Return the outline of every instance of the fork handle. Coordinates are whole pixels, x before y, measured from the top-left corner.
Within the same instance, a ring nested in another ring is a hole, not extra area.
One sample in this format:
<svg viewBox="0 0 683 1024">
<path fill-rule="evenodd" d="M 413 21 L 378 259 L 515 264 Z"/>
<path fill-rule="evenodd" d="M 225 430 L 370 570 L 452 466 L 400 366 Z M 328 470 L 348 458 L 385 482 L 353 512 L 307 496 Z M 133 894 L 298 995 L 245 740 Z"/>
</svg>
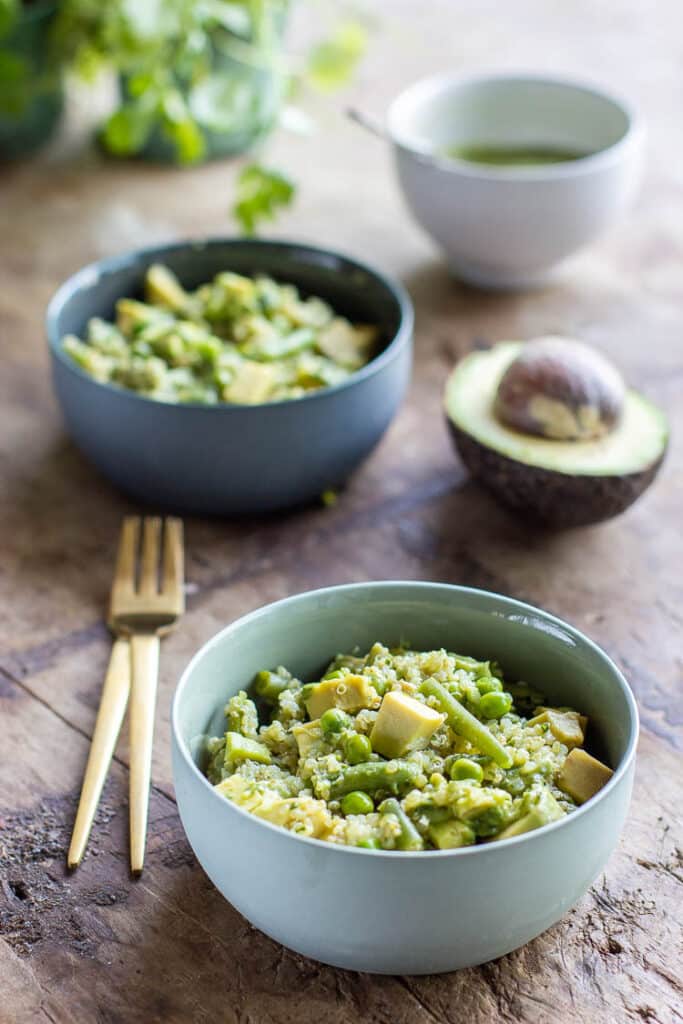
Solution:
<svg viewBox="0 0 683 1024">
<path fill-rule="evenodd" d="M 143 871 L 148 811 L 155 711 L 159 658 L 159 637 L 154 634 L 133 634 L 130 638 L 132 680 L 130 718 L 130 795 L 129 808 L 130 834 L 130 863 L 133 874 L 138 875 Z"/>
<path fill-rule="evenodd" d="M 83 856 L 123 719 L 130 692 L 130 655 L 128 641 L 124 639 L 116 639 L 113 644 L 108 669 L 106 674 L 81 791 L 80 799 L 67 859 L 69 869 L 77 867 Z"/>
</svg>

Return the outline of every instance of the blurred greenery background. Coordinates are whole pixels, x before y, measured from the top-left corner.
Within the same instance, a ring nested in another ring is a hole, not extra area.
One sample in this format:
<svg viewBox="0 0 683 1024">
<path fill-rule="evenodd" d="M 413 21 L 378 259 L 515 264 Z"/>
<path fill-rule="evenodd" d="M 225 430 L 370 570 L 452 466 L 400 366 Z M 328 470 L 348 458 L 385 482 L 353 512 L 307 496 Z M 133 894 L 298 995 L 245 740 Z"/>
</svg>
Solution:
<svg viewBox="0 0 683 1024">
<path fill-rule="evenodd" d="M 137 157 L 185 165 L 253 150 L 277 128 L 306 132 L 312 130 L 309 116 L 300 105 L 307 92 L 330 93 L 348 84 L 366 49 L 372 21 L 365 12 L 352 4 L 322 0 L 22 0 L 0 0 L 0 159 L 18 159 L 39 149 L 56 131 L 64 110 L 65 81 L 87 91 L 104 75 L 115 79 L 112 107 L 96 130 L 100 146 L 113 157 Z M 293 200 L 297 186 L 284 172 L 257 161 L 246 163 L 238 177 L 231 210 L 243 233 L 251 234 Z M 307 7 L 307 18 L 321 29 L 306 52 L 292 53 L 286 43 L 287 22 L 294 4 Z"/>
</svg>

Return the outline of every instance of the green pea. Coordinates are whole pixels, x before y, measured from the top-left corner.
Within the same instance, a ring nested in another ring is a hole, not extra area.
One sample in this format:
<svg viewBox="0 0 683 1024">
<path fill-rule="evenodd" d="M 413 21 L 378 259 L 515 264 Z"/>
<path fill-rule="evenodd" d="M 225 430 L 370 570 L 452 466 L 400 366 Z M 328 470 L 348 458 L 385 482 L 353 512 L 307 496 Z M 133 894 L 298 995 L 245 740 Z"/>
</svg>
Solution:
<svg viewBox="0 0 683 1024">
<path fill-rule="evenodd" d="M 323 732 L 326 735 L 338 733 L 349 724 L 349 718 L 341 709 L 335 708 L 330 708 L 323 713 L 320 719 L 320 725 Z"/>
<path fill-rule="evenodd" d="M 459 758 L 454 761 L 449 770 L 450 778 L 455 781 L 460 781 L 470 779 L 479 782 L 483 779 L 483 770 L 480 764 L 467 758 Z"/>
<path fill-rule="evenodd" d="M 384 696 L 385 693 L 388 687 L 388 681 L 377 678 L 373 678 L 371 681 L 371 684 L 379 696 Z"/>
<path fill-rule="evenodd" d="M 380 849 L 381 846 L 378 840 L 374 838 L 369 838 L 361 840 L 357 843 L 358 848 L 371 849 Z"/>
<path fill-rule="evenodd" d="M 502 691 L 503 686 L 500 680 L 492 676 L 484 676 L 476 680 L 476 685 L 479 692 L 482 696 L 488 693 Z"/>
<path fill-rule="evenodd" d="M 356 765 L 367 761 L 372 753 L 372 748 L 370 740 L 364 735 L 357 733 L 353 733 L 345 740 L 344 747 L 344 752 L 347 760 L 350 765 Z"/>
<path fill-rule="evenodd" d="M 499 719 L 509 711 L 512 705 L 512 699 L 511 695 L 505 692 L 490 692 L 481 697 L 479 704 L 479 709 L 482 715 L 488 719 Z"/>
<path fill-rule="evenodd" d="M 360 790 L 356 790 L 349 793 L 344 796 L 341 802 L 341 807 L 342 811 L 345 815 L 354 814 L 362 815 L 371 813 L 374 809 L 374 804 L 372 798 L 366 793 Z"/>
</svg>

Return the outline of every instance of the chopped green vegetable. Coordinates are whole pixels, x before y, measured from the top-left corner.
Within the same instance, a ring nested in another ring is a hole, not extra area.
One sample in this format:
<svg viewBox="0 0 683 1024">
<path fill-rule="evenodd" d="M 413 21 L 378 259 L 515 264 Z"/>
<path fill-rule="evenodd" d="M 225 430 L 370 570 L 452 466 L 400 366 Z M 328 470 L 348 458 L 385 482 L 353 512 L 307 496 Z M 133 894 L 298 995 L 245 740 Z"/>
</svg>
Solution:
<svg viewBox="0 0 683 1024">
<path fill-rule="evenodd" d="M 261 699 L 266 701 L 271 704 L 276 704 L 280 695 L 289 685 L 291 677 L 288 673 L 285 675 L 275 671 L 262 670 L 256 675 L 253 686 L 255 692 Z"/>
<path fill-rule="evenodd" d="M 124 296 L 117 301 L 115 324 L 94 317 L 88 322 L 84 339 L 69 335 L 63 339 L 64 351 L 87 373 L 100 382 L 114 384 L 163 402 L 213 404 L 220 402 L 249 405 L 302 397 L 311 391 L 341 383 L 373 356 L 378 337 L 377 328 L 354 324 L 336 315 L 328 304 L 315 296 L 303 297 L 295 286 L 261 276 L 250 278 L 227 270 L 218 274 L 211 281 L 188 292 L 169 268 L 157 263 L 148 268 L 145 278 L 145 302 Z M 345 338 L 344 348 L 336 355 L 326 333 L 331 324 L 342 324 Z"/>
<path fill-rule="evenodd" d="M 225 765 L 233 765 L 236 761 L 251 760 L 268 765 L 271 759 L 269 750 L 261 743 L 243 736 L 236 732 L 227 731 L 225 739 Z"/>
<path fill-rule="evenodd" d="M 483 724 L 464 708 L 462 704 L 439 683 L 433 679 L 427 679 L 421 686 L 421 692 L 425 695 L 435 699 L 440 710 L 445 713 L 451 728 L 480 749 L 484 753 L 491 757 L 499 766 L 506 769 L 512 767 L 512 759 L 505 749 Z"/>
<path fill-rule="evenodd" d="M 338 733 L 351 724 L 349 716 L 339 708 L 330 708 L 321 715 L 320 724 L 323 731 L 326 734 Z"/>
<path fill-rule="evenodd" d="M 349 815 L 353 814 L 358 815 L 363 815 L 371 813 L 374 809 L 374 804 L 372 799 L 367 793 L 359 790 L 348 793 L 342 798 L 341 805 L 341 810 L 344 815 Z"/>
<path fill-rule="evenodd" d="M 449 772 L 450 778 L 455 781 L 461 781 L 467 779 L 477 782 L 481 782 L 483 778 L 483 770 L 480 764 L 467 758 L 457 758 L 450 767 Z"/>
<path fill-rule="evenodd" d="M 396 848 L 400 850 L 424 850 L 424 843 L 419 833 L 410 819 L 406 814 L 397 799 L 391 798 L 383 801 L 379 808 L 380 814 L 392 816 L 397 820 L 400 830 L 396 840 Z"/>
<path fill-rule="evenodd" d="M 347 760 L 350 765 L 355 765 L 366 761 L 372 756 L 372 746 L 370 740 L 365 736 L 357 733 L 353 733 L 344 740 L 344 752 Z"/>
<path fill-rule="evenodd" d="M 610 770 L 577 746 L 569 750 L 560 735 L 571 743 L 584 735 L 588 720 L 570 707 L 546 707 L 543 695 L 517 684 L 524 707 L 534 698 L 535 718 L 520 714 L 500 668 L 494 661 L 480 661 L 442 649 L 423 652 L 376 643 L 365 653 L 336 654 L 318 681 L 304 684 L 281 666 L 256 673 L 251 687 L 257 703 L 241 690 L 226 704 L 227 733 L 207 740 L 206 774 L 219 793 L 253 814 L 298 834 L 360 848 L 393 851 L 448 850 L 520 835 L 572 812 L 580 802 L 588 799 L 610 778 Z M 252 302 L 253 286 L 232 275 L 222 282 L 233 297 Z M 107 342 L 116 350 L 115 334 Z M 97 328 L 106 337 L 106 325 Z"/>
<path fill-rule="evenodd" d="M 351 791 L 360 789 L 372 793 L 382 790 L 396 792 L 401 788 L 414 783 L 421 771 L 417 764 L 396 759 L 391 761 L 376 761 L 357 764 L 343 769 L 340 774 L 329 782 L 329 794 L 331 798 L 339 797 Z"/>
<path fill-rule="evenodd" d="M 466 823 L 452 819 L 432 824 L 429 828 L 429 836 L 438 849 L 451 849 L 474 844 L 476 840 L 475 832 Z"/>
<path fill-rule="evenodd" d="M 482 715 L 488 719 L 499 719 L 510 710 L 512 703 L 512 697 L 507 693 L 491 691 L 483 695 L 479 704 L 479 709 Z"/>
</svg>

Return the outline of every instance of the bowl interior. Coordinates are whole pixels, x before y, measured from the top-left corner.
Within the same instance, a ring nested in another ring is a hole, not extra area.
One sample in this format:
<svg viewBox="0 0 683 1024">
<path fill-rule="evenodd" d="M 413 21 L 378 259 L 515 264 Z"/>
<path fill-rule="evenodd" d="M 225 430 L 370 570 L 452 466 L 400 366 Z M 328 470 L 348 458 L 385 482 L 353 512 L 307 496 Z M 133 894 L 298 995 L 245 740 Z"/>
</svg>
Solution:
<svg viewBox="0 0 683 1024">
<path fill-rule="evenodd" d="M 540 688 L 552 703 L 571 705 L 591 718 L 590 738 L 596 751 L 616 769 L 634 745 L 637 729 L 636 705 L 625 681 L 611 661 L 582 634 L 553 617 L 530 606 L 494 594 L 441 584 L 397 583 L 352 584 L 308 593 L 262 608 L 223 630 L 195 656 L 179 685 L 174 702 L 173 721 L 180 746 L 201 767 L 205 735 L 224 731 L 223 707 L 228 697 L 248 686 L 257 670 L 283 665 L 305 681 L 313 680 L 337 652 L 365 651 L 377 640 L 389 645 L 405 643 L 423 651 L 441 647 L 486 659 L 497 658 L 510 681 L 524 680 Z"/>
<path fill-rule="evenodd" d="M 601 92 L 582 85 L 542 78 L 505 75 L 465 80 L 445 77 L 424 80 L 409 88 L 396 99 L 389 112 L 389 128 L 392 138 L 406 147 L 442 152 L 450 147 L 464 145 L 566 149 L 587 155 L 596 153 L 614 145 L 626 136 L 631 126 L 631 115 L 622 103 Z"/>
<path fill-rule="evenodd" d="M 328 251 L 294 243 L 230 239 L 214 239 L 202 242 L 177 244 L 137 251 L 89 265 L 68 279 L 52 300 L 47 315 L 48 338 L 53 351 L 70 366 L 75 366 L 63 351 L 61 340 L 67 333 L 82 335 L 91 316 L 113 319 L 116 301 L 122 297 L 141 297 L 146 268 L 158 261 L 168 266 L 186 288 L 192 289 L 212 278 L 221 271 L 232 271 L 247 275 L 266 274 L 283 282 L 295 284 L 304 295 L 315 295 L 326 299 L 335 311 L 355 321 L 378 324 L 381 334 L 380 351 L 388 346 L 399 331 L 407 302 L 397 288 L 375 271 L 349 258 Z"/>
</svg>

